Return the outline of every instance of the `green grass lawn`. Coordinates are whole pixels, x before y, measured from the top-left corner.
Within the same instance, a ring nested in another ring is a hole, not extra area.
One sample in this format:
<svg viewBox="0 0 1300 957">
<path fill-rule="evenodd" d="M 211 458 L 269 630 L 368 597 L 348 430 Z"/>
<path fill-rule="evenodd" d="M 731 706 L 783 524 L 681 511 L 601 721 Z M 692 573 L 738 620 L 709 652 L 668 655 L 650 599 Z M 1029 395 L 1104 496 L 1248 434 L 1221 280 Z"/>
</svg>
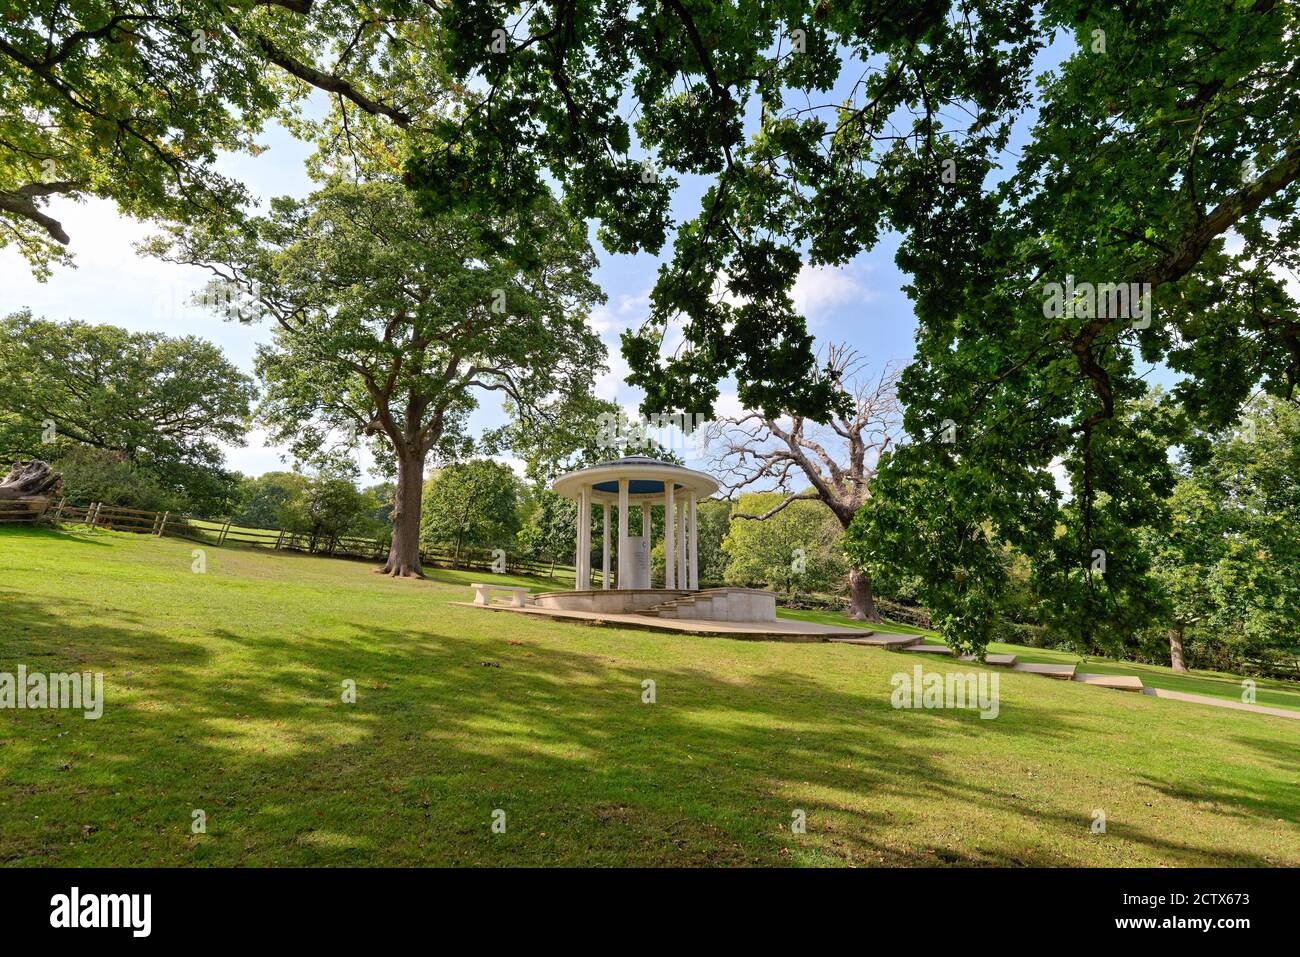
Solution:
<svg viewBox="0 0 1300 957">
<path fill-rule="evenodd" d="M 1081 672 L 1138 676 L 1145 686 L 1221 698 L 1238 702 L 1242 700 L 1243 685 L 1241 676 L 1205 670 L 1176 673 L 1169 667 L 1091 657 L 1085 658 L 1070 652 L 1004 643 L 992 643 L 987 650 L 991 653 L 1015 654 L 1020 661 L 1035 663 L 1058 663 L 1075 664 Z M 853 620 L 837 612 L 781 609 L 778 616 L 835 625 L 871 628 L 875 630 L 924 635 L 928 644 L 946 644 L 933 632 L 891 621 L 877 627 Z M 1300 711 L 1300 687 L 1293 683 L 1256 677 L 1256 704 Z"/>
<path fill-rule="evenodd" d="M 0 670 L 104 672 L 106 713 L 96 722 L 70 711 L 0 711 L 0 863 L 8 865 L 489 865 L 871 865 L 875 864 L 1300 865 L 1300 722 L 1191 705 L 1000 671 L 1000 716 L 982 721 L 974 711 L 892 709 L 890 676 L 919 662 L 899 653 L 843 645 L 738 641 L 589 626 L 458 607 L 476 573 L 438 572 L 428 581 L 384 579 L 364 563 L 238 548 L 206 548 L 206 574 L 191 572 L 191 542 L 125 534 L 0 530 Z M 207 814 L 207 834 L 190 833 L 195 808 Z M 970 670 L 958 662 L 925 660 L 928 670 Z M 795 809 L 807 814 L 807 834 L 790 833 Z M 493 809 L 506 811 L 506 833 L 491 833 Z M 1107 834 L 1089 832 L 1097 808 L 1106 812 Z M 343 681 L 356 681 L 357 703 L 341 702 Z M 656 682 L 656 704 L 641 703 L 645 680 Z"/>
<path fill-rule="evenodd" d="M 887 619 L 883 625 L 874 625 L 863 622 L 856 621 L 841 613 L 814 609 L 796 609 L 778 608 L 778 617 L 814 622 L 827 625 L 860 627 L 871 630 L 928 636 L 934 633 L 921 628 Z"/>
</svg>

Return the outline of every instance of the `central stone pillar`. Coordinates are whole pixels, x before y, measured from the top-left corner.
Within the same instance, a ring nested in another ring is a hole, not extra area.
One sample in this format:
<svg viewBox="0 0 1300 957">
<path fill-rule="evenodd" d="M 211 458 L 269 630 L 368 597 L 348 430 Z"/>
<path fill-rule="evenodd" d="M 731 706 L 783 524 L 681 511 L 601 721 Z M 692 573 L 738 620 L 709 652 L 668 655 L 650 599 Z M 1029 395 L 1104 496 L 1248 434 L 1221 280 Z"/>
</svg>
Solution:
<svg viewBox="0 0 1300 957">
<path fill-rule="evenodd" d="M 628 513 L 629 505 L 629 483 L 627 479 L 620 479 L 618 485 L 618 531 L 617 536 L 618 546 L 618 589 L 626 589 L 635 587 L 630 572 Z"/>
<path fill-rule="evenodd" d="M 698 544 L 697 521 L 697 493 L 692 490 L 689 494 L 688 503 L 689 547 L 689 558 L 688 562 L 689 576 L 689 588 L 697 591 L 699 587 L 698 570 Z"/>
<path fill-rule="evenodd" d="M 676 524 L 674 490 L 672 481 L 667 479 L 664 483 L 665 488 L 664 537 L 665 589 L 673 589 L 677 588 L 675 571 L 676 559 L 676 541 L 675 528 Z"/>
<path fill-rule="evenodd" d="M 603 507 L 602 514 L 602 589 L 606 590 L 610 589 L 610 569 L 611 565 L 610 544 L 610 505 L 606 503 Z"/>
<path fill-rule="evenodd" d="M 687 555 L 687 543 L 686 522 L 687 502 L 684 497 L 678 504 L 677 511 L 678 545 L 678 574 L 679 588 L 690 589 L 688 570 Z"/>
</svg>

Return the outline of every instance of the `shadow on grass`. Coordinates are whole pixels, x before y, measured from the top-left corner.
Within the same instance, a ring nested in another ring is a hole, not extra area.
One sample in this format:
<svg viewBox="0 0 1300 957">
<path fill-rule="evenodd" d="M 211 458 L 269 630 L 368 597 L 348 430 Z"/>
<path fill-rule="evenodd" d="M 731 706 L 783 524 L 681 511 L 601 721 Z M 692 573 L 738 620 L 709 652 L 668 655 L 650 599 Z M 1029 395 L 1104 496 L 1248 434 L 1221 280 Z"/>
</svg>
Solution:
<svg viewBox="0 0 1300 957">
<path fill-rule="evenodd" d="M 105 718 L 93 723 L 69 712 L 28 712 L 4 729 L 0 857 L 5 863 L 317 864 L 711 864 L 807 862 L 1052 865 L 1062 856 L 1026 841 L 954 847 L 929 841 L 899 843 L 898 828 L 923 823 L 926 803 L 940 803 L 957 817 L 989 815 L 1087 833 L 1085 820 L 1029 806 L 991 765 L 977 783 L 955 776 L 934 757 L 957 741 L 1007 736 L 1052 751 L 1083 731 L 1083 715 L 1020 701 L 998 721 L 981 721 L 975 712 L 899 712 L 890 707 L 887 686 L 874 696 L 842 692 L 802 674 L 777 671 L 721 679 L 715 670 L 626 664 L 606 654 L 557 648 L 543 640 L 554 625 L 500 618 L 488 639 L 455 633 L 468 619 L 440 605 L 426 622 L 399 629 L 354 621 L 336 638 L 300 631 L 250 637 L 217 623 L 199 639 L 168 635 L 139 614 L 65 597 L 52 609 L 11 590 L 0 592 L 0 671 L 21 661 L 105 671 Z M 1215 847 L 1212 836 L 1181 842 L 1129 828 L 1122 835 L 1184 863 L 1265 864 L 1265 856 Z M 1242 793 L 1225 798 L 1244 816 L 1277 816 L 1277 803 Z M 787 829 L 796 806 L 809 812 L 809 835 L 794 839 Z M 211 824 L 206 836 L 189 832 L 192 809 L 205 809 Z M 507 812 L 507 833 L 493 836 L 488 826 L 497 807 Z M 642 704 L 642 681 L 656 681 L 657 704 Z M 340 700 L 344 681 L 356 682 L 356 705 Z M 837 792 L 871 797 L 866 804 L 836 800 Z M 1205 797 L 1167 791 L 1185 801 Z"/>
</svg>

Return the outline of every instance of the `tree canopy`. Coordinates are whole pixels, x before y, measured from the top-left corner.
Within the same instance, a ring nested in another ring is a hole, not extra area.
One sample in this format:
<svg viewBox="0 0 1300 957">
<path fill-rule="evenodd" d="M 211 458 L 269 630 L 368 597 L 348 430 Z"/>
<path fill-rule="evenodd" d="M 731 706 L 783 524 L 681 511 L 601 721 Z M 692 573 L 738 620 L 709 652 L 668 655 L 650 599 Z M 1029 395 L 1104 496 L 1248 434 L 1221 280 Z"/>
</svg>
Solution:
<svg viewBox="0 0 1300 957">
<path fill-rule="evenodd" d="M 331 99 L 333 119 L 317 125 L 324 136 L 337 134 L 341 114 L 356 111 L 400 128 L 416 128 L 426 112 L 439 109 L 445 85 L 427 82 L 437 74 L 436 47 L 430 38 L 440 18 L 434 6 L 412 0 L 376 0 L 315 3 L 310 0 L 233 0 L 217 4 L 148 0 L 74 0 L 66 3 L 9 5 L 0 21 L 0 246 L 15 242 L 40 276 L 47 277 L 51 261 L 67 261 L 68 232 L 44 206 L 54 196 L 107 198 L 133 217 L 186 221 L 235 213 L 249 198 L 244 186 L 218 170 L 221 152 L 260 152 L 256 137 L 271 116 L 301 125 L 296 108 L 309 91 L 324 91 Z"/>
<path fill-rule="evenodd" d="M 441 120 L 439 141 L 420 145 L 407 168 L 424 205 L 434 209 L 468 195 L 478 204 L 512 203 L 543 190 L 545 175 L 558 182 L 574 212 L 599 220 L 602 243 L 613 252 L 660 251 L 669 239 L 670 205 L 679 176 L 701 176 L 707 182 L 697 215 L 677 227 L 671 259 L 659 271 L 647 327 L 625 334 L 622 346 L 649 411 L 711 411 L 720 379 L 734 374 L 743 404 L 774 415 L 782 407 L 819 417 L 837 402 L 832 378 L 817 371 L 812 338 L 789 295 L 805 254 L 815 263 L 842 263 L 874 243 L 884 227 L 908 227 L 912 211 L 896 174 L 916 152 L 938 161 L 935 145 L 955 136 L 974 168 L 1005 143 L 1013 118 L 1030 103 L 1030 66 L 1046 37 L 1031 3 L 928 4 L 918 8 L 887 4 L 679 0 L 630 6 L 617 0 L 544 0 L 521 12 L 497 0 L 451 0 L 443 19 L 443 62 L 467 90 L 464 107 Z M 664 355 L 660 347 L 670 324 L 679 325 L 684 347 Z M 732 296 L 718 295 L 720 276 Z"/>
<path fill-rule="evenodd" d="M 422 218 L 402 185 L 388 180 L 352 181 L 336 177 L 304 201 L 276 198 L 268 215 L 250 218 L 233 229 L 210 225 L 174 229 L 150 248 L 165 259 L 205 266 L 217 276 L 216 285 L 254 299 L 274 322 L 273 343 L 258 349 L 257 369 L 267 388 L 259 412 L 276 441 L 288 442 L 302 458 L 317 456 L 335 446 L 376 438 L 375 453 L 398 474 L 392 572 L 418 573 L 419 500 L 426 458 L 433 449 L 450 460 L 471 448 L 464 424 L 482 395 L 498 393 L 536 430 L 590 387 L 603 362 L 603 346 L 585 323 L 586 310 L 603 295 L 587 278 L 594 262 L 583 231 L 543 197 L 498 226 L 505 232 L 520 220 L 539 221 L 538 241 L 520 240 L 504 254 L 470 215 L 456 212 Z"/>
<path fill-rule="evenodd" d="M 215 345 L 195 337 L 174 338 L 155 333 L 133 333 L 114 326 L 37 319 L 22 311 L 0 320 L 0 410 L 0 443 L 7 458 L 56 457 L 71 444 L 105 450 L 150 472 L 160 484 L 198 507 L 219 507 L 227 484 L 220 444 L 242 445 L 256 391 L 251 380 L 234 367 Z"/>
<path fill-rule="evenodd" d="M 844 582 L 847 567 L 841 545 L 842 527 L 830 509 L 821 501 L 794 501 L 764 521 L 732 521 L 722 542 L 722 551 L 727 557 L 725 580 L 730 584 L 745 585 L 764 584 L 789 591 L 839 591 Z M 736 508 L 748 512 L 768 512 L 785 499 L 783 493 L 748 493 L 739 498 Z"/>
<path fill-rule="evenodd" d="M 422 506 L 421 541 L 423 545 L 450 545 L 457 559 L 466 547 L 498 548 L 508 553 L 513 552 L 520 527 L 519 516 L 520 483 L 508 465 L 486 459 L 476 459 L 461 463 L 453 463 L 441 469 L 429 482 Z"/>
<path fill-rule="evenodd" d="M 1173 520 L 1165 532 L 1151 532 L 1154 572 L 1169 602 L 1163 625 L 1176 663 L 1238 671 L 1280 669 L 1292 674 L 1300 665 L 1300 539 L 1296 532 L 1300 518 L 1300 408 L 1265 396 L 1251 404 L 1239 427 L 1196 436 L 1180 464 L 1180 477 L 1169 502 Z"/>
</svg>

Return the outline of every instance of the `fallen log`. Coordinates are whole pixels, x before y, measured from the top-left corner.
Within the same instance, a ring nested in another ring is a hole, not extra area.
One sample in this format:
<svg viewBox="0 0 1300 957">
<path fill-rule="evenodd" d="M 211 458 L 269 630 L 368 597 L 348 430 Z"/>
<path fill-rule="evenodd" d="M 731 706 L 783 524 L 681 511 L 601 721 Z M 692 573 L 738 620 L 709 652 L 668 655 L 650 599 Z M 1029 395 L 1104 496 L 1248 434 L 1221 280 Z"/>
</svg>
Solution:
<svg viewBox="0 0 1300 957">
<path fill-rule="evenodd" d="M 62 481 L 62 474 L 53 471 L 48 464 L 40 460 L 32 460 L 28 462 L 15 464 L 7 475 L 0 483 L 0 500 L 9 501 L 33 497 L 48 497 L 58 494 Z"/>
</svg>

